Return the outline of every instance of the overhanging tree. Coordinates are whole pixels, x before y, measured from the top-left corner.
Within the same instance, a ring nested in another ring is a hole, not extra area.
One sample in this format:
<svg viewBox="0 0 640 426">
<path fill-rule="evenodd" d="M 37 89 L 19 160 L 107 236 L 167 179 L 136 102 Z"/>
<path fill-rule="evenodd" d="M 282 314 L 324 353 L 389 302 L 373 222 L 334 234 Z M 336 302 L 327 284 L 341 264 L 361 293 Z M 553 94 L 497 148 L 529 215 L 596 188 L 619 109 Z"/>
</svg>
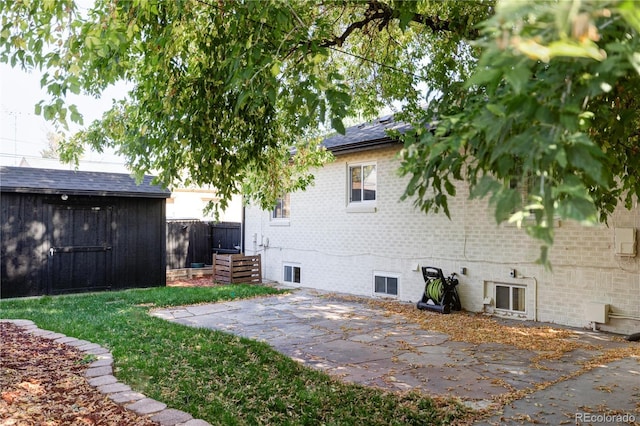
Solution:
<svg viewBox="0 0 640 426">
<path fill-rule="evenodd" d="M 606 2 L 573 0 L 564 2 L 536 2 L 504 1 L 497 4 L 495 16 L 482 23 L 481 37 L 475 45 L 483 51 L 471 77 L 463 84 L 451 86 L 438 103 L 433 103 L 422 123 L 431 131 L 413 132 L 405 138 L 402 172 L 412 176 L 404 197 L 416 196 L 416 204 L 426 211 L 441 209 L 448 214 L 447 196 L 455 195 L 455 180 L 469 182 L 472 197 L 490 197 L 497 222 L 513 221 L 524 227 L 528 233 L 543 242 L 540 261 L 547 264 L 547 249 L 553 242 L 555 219 L 571 219 L 590 224 L 602 221 L 620 204 L 630 209 L 640 194 L 640 38 L 640 7 L 633 1 Z"/>
<path fill-rule="evenodd" d="M 1 4 L 0 60 L 26 68 L 41 68 L 46 71 L 42 83 L 52 98 L 37 106 L 46 119 L 81 121 L 79 111 L 64 101 L 67 92 L 98 94 L 108 85 L 124 78 L 134 85 L 129 97 L 64 145 L 63 157 L 73 160 L 87 143 L 97 149 L 112 146 L 127 157 L 137 174 L 155 170 L 164 184 L 213 184 L 226 199 L 244 183 L 245 192 L 268 208 L 283 191 L 303 188 L 313 180 L 305 168 L 320 165 L 328 156 L 308 140 L 316 140 L 321 123 L 344 132 L 343 118 L 359 114 L 374 115 L 383 106 L 396 102 L 402 105 L 402 117 L 417 129 L 405 136 L 402 172 L 413 177 L 406 191 L 424 211 L 447 209 L 447 195 L 455 195 L 454 180 L 468 180 L 474 196 L 488 196 L 494 202 L 497 220 L 522 219 L 525 212 L 534 211 L 534 222 L 523 222 L 531 234 L 550 245 L 554 215 L 587 221 L 606 216 L 621 200 L 628 205 L 639 184 L 632 171 L 637 165 L 637 48 L 638 12 L 633 2 L 501 2 L 495 11 L 493 2 L 371 0 L 330 2 L 176 0 L 172 1 L 96 1 L 92 10 L 78 10 L 73 1 L 4 1 Z M 297 156 L 290 162 L 291 146 L 297 145 Z M 522 187 L 529 196 L 522 202 Z"/>
<path fill-rule="evenodd" d="M 489 5 L 458 2 L 432 4 L 398 1 L 345 1 L 341 2 L 176 0 L 168 1 L 115 1 L 97 0 L 90 10 L 79 9 L 73 0 L 6 1 L 1 4 L 0 60 L 28 69 L 43 69 L 42 85 L 52 97 L 40 103 L 35 110 L 50 120 L 82 122 L 76 106 L 66 104 L 65 96 L 70 93 L 86 93 L 98 96 L 105 87 L 121 79 L 134 84 L 127 100 L 117 103 L 103 118 L 64 143 L 61 158 L 75 160 L 87 144 L 97 150 L 111 146 L 126 157 L 137 174 L 154 171 L 164 184 L 213 184 L 225 200 L 244 183 L 247 194 L 268 208 L 283 191 L 300 189 L 313 180 L 303 166 L 316 166 L 327 159 L 327 154 L 308 141 L 317 140 L 318 126 L 324 124 L 344 132 L 343 118 L 356 113 L 375 114 L 379 107 L 395 100 L 419 104 L 418 83 L 428 81 L 435 87 L 442 84 L 449 68 L 443 64 L 461 64 L 455 60 L 455 47 L 463 37 L 478 35 L 473 26 L 489 13 Z M 425 71 L 423 64 L 430 56 L 439 74 Z M 296 156 L 290 163 L 290 147 L 297 145 Z"/>
</svg>

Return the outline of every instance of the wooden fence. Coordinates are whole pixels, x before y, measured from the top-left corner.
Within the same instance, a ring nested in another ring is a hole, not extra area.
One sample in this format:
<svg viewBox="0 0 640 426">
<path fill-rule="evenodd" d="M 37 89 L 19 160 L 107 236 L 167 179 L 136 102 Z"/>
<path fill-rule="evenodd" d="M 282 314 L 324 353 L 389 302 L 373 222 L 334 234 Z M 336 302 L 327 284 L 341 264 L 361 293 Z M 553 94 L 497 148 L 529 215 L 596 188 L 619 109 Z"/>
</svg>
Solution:
<svg viewBox="0 0 640 426">
<path fill-rule="evenodd" d="M 241 237 L 241 224 L 236 222 L 225 222 L 213 223 L 196 220 L 168 220 L 166 226 L 166 264 L 168 270 L 176 269 L 189 268 L 192 263 L 203 263 L 209 266 L 212 253 L 225 254 L 233 254 L 240 253 Z"/>
<path fill-rule="evenodd" d="M 219 254 L 237 254 L 241 252 L 241 223 L 237 222 L 219 222 L 211 225 L 212 242 L 212 252 Z"/>
<path fill-rule="evenodd" d="M 261 268 L 261 257 L 259 254 L 254 256 L 246 256 L 242 254 L 223 255 L 217 254 L 213 254 L 213 281 L 225 283 L 262 283 Z"/>
<path fill-rule="evenodd" d="M 211 229 L 208 223 L 195 220 L 189 220 L 179 221 L 173 220 L 166 223 L 166 261 L 167 269 L 189 268 L 192 263 L 208 263 L 211 255 Z"/>
</svg>

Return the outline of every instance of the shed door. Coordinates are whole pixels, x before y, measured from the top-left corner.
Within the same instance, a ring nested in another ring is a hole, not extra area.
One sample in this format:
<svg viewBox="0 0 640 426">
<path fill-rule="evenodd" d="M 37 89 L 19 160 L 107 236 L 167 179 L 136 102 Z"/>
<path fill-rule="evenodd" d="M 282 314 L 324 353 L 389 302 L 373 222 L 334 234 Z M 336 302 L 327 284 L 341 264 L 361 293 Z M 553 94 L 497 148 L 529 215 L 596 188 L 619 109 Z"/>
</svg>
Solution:
<svg viewBox="0 0 640 426">
<path fill-rule="evenodd" d="M 111 271 L 112 267 L 111 242 L 111 218 L 112 208 L 108 206 L 72 206 L 50 205 L 50 221 L 51 243 L 49 253 L 49 293 L 53 294 L 71 292 L 102 290 L 110 288 Z"/>
</svg>

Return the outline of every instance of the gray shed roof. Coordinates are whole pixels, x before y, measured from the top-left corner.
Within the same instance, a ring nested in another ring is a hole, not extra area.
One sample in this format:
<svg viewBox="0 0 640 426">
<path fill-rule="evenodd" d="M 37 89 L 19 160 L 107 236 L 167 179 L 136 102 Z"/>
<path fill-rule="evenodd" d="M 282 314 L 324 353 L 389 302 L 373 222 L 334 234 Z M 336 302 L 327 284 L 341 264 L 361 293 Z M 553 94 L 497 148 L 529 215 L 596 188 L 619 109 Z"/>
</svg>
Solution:
<svg viewBox="0 0 640 426">
<path fill-rule="evenodd" d="M 151 184 L 153 176 L 146 176 L 139 186 L 133 177 L 126 174 L 65 170 L 43 169 L 24 167 L 10 167 L 2 166 L 0 170 L 0 190 L 4 192 L 27 193 L 82 195 L 152 198 L 167 198 L 171 195 L 170 191 L 159 186 Z"/>
<path fill-rule="evenodd" d="M 336 134 L 328 137 L 324 139 L 323 144 L 327 149 L 335 154 L 344 153 L 376 148 L 386 145 L 400 143 L 397 139 L 388 136 L 386 130 L 396 130 L 403 133 L 410 129 L 411 125 L 407 123 L 396 121 L 393 115 L 387 115 L 368 122 L 347 128 L 344 135 Z"/>
</svg>

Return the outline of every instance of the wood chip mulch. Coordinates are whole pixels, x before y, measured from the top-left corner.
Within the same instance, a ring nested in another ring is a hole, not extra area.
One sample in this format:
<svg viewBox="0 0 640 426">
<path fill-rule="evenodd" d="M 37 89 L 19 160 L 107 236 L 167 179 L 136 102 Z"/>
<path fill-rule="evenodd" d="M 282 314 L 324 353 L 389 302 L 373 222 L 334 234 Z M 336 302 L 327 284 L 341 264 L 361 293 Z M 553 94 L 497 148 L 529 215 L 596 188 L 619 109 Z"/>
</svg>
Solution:
<svg viewBox="0 0 640 426">
<path fill-rule="evenodd" d="M 170 287 L 209 287 L 216 286 L 224 284 L 213 283 L 210 275 L 205 277 L 193 278 L 178 278 L 171 280 L 167 280 L 166 286 Z"/>
<path fill-rule="evenodd" d="M 0 322 L 0 426 L 24 426 L 38 425 L 49 426 L 66 425 L 153 426 L 159 424 L 136 414 L 115 403 L 88 383 L 83 374 L 87 368 L 86 356 L 76 348 L 28 333 L 12 323 Z"/>
</svg>

